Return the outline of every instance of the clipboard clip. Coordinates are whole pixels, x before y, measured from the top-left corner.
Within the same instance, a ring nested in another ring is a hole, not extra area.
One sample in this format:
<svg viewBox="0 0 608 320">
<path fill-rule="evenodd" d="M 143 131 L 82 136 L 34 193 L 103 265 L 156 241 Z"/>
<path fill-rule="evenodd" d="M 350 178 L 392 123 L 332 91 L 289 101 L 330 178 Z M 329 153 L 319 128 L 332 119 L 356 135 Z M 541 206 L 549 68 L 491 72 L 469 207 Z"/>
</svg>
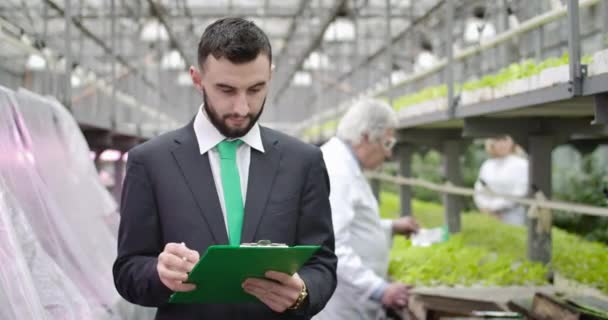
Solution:
<svg viewBox="0 0 608 320">
<path fill-rule="evenodd" d="M 287 247 L 289 246 L 283 243 L 273 243 L 269 240 L 259 240 L 258 242 L 250 243 L 243 243 L 239 246 L 242 247 Z"/>
</svg>

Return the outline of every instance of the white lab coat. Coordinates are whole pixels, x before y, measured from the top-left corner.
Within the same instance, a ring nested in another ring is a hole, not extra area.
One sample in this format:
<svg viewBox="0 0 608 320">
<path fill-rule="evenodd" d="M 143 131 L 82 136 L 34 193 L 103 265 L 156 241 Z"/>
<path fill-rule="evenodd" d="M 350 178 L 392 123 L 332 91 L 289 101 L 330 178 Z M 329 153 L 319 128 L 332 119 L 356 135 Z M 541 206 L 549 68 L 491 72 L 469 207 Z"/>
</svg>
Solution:
<svg viewBox="0 0 608 320">
<path fill-rule="evenodd" d="M 383 284 L 387 275 L 392 234 L 390 220 L 382 220 L 379 215 L 378 203 L 355 157 L 347 145 L 337 138 L 333 138 L 321 147 L 329 175 L 331 188 L 330 199 L 335 237 L 336 254 L 338 258 L 338 266 L 337 270 L 338 282 L 335 292 L 325 308 L 313 319 L 318 320 L 333 320 L 380 319 L 382 312 L 382 308 L 380 303 L 372 301 L 370 297 L 374 290 Z"/>
<path fill-rule="evenodd" d="M 521 197 L 528 193 L 528 160 L 515 155 L 509 155 L 502 158 L 492 158 L 485 161 L 480 168 L 479 178 L 475 184 L 475 190 L 479 191 L 486 188 L 495 193 L 504 194 Z M 494 197 L 475 193 L 474 200 L 478 208 L 489 210 L 498 214 L 502 221 L 509 224 L 520 225 L 525 225 L 525 207 L 504 198 L 498 197 Z M 481 181 L 485 182 L 485 186 L 482 182 Z"/>
</svg>

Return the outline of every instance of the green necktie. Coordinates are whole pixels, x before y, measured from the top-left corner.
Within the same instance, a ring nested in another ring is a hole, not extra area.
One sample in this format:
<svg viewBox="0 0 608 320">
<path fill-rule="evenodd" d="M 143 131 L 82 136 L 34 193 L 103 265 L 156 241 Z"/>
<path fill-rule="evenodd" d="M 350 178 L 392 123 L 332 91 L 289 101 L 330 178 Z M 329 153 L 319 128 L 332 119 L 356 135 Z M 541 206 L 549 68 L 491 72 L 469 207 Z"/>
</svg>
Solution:
<svg viewBox="0 0 608 320">
<path fill-rule="evenodd" d="M 244 210 L 239 173 L 236 160 L 236 152 L 239 145 L 244 142 L 240 140 L 234 140 L 230 141 L 224 140 L 217 145 L 217 149 L 219 153 L 220 157 L 221 178 L 222 182 L 227 220 L 229 233 L 229 244 L 233 246 L 239 246 L 240 244 L 243 221 Z"/>
</svg>

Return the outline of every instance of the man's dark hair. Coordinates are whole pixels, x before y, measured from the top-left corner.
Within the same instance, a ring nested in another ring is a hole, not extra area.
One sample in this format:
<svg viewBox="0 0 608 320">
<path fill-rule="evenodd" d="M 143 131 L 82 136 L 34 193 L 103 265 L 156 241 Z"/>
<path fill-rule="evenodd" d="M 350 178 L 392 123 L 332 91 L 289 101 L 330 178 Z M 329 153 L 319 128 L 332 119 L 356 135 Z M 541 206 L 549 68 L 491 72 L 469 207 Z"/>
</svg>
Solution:
<svg viewBox="0 0 608 320">
<path fill-rule="evenodd" d="M 255 59 L 261 52 L 267 55 L 271 63 L 272 57 L 271 46 L 268 38 L 262 30 L 252 22 L 241 18 L 227 17 L 216 21 L 207 27 L 202 36 L 198 46 L 198 63 L 201 68 L 210 54 L 216 59 L 225 58 L 231 62 L 236 64 L 249 62 Z"/>
</svg>

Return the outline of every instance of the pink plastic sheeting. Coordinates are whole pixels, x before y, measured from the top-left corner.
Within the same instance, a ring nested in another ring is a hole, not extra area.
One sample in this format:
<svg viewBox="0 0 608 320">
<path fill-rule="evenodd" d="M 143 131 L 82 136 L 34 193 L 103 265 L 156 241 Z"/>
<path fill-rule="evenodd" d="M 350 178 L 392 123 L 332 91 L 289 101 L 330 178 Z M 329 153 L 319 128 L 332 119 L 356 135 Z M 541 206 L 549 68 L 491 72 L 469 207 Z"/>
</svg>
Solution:
<svg viewBox="0 0 608 320">
<path fill-rule="evenodd" d="M 49 319 L 77 320 L 84 319 L 93 319 L 89 306 L 75 285 L 44 250 L 32 230 L 20 206 L 9 193 L 5 192 L 0 201 L 0 211 L 10 216 L 8 222 L 13 229 L 19 245 L 18 252 L 24 257 L 25 267 L 20 266 L 25 272 L 29 272 L 39 300 L 31 300 L 40 303 Z M 6 185 L 0 175 L 0 190 L 8 190 Z"/>
<path fill-rule="evenodd" d="M 12 301 L 11 295 L 16 295 L 20 291 L 13 289 L 7 291 L 8 297 L 3 297 L 0 301 L 7 299 L 10 303 L 2 304 L 10 306 L 7 310 L 17 309 L 20 317 L 0 317 L 4 319 L 45 319 L 43 315 L 26 316 L 31 313 L 39 313 L 38 308 L 46 313 L 48 319 L 83 319 L 90 318 L 90 311 L 88 305 L 78 290 L 42 247 L 25 214 L 19 201 L 15 196 L 20 194 L 24 205 L 30 210 L 41 213 L 39 217 L 44 219 L 45 201 L 35 183 L 34 167 L 28 165 L 32 158 L 22 147 L 20 140 L 21 134 L 14 117 L 14 101 L 13 93 L 0 87 L 0 151 L 0 192 L 2 196 L 0 203 L 0 209 L 1 229 L 10 231 L 18 245 L 9 251 L 21 259 L 3 259 L 1 277 L 16 280 L 24 289 L 33 286 L 34 292 L 29 291 L 27 298 L 27 303 L 17 303 Z M 11 266 L 23 273 L 28 275 L 28 278 L 14 276 L 14 272 L 5 269 Z M 19 192 L 12 185 L 20 185 L 24 187 L 32 187 Z M 11 243 L 5 241 L 3 236 L 2 244 Z"/>
<path fill-rule="evenodd" d="M 62 131 L 61 121 L 65 120 L 65 116 L 56 112 L 55 102 L 25 91 L 19 91 L 16 95 L 18 104 L 14 107 L 24 146 L 25 158 L 30 165 L 34 166 L 39 190 L 43 190 L 43 198 L 47 200 L 46 219 L 40 219 L 40 210 L 25 211 L 38 237 L 51 234 L 53 242 L 41 241 L 46 251 L 70 277 L 82 291 L 95 315 L 110 311 L 111 307 L 119 301 L 119 297 L 114 288 L 111 271 L 113 261 L 116 255 L 116 240 L 106 223 L 109 207 L 100 195 L 100 190 L 93 185 L 96 177 L 92 171 L 78 165 L 83 162 L 75 161 L 81 156 L 88 159 L 88 148 L 83 155 L 73 154 L 74 148 L 67 145 L 72 139 L 65 139 L 72 134 L 84 141 L 82 134 L 78 129 L 68 133 Z M 25 192 L 22 187 L 16 186 L 21 192 Z M 18 181 L 17 185 L 22 185 L 24 181 Z"/>
<path fill-rule="evenodd" d="M 4 187 L 0 185 L 0 258 L 3 262 L 0 265 L 0 299 L 3 305 L 0 309 L 0 319 L 47 319 L 41 302 L 34 286 L 34 283 L 16 236 L 11 220 L 8 206 L 5 202 L 5 198 L 8 193 Z"/>
</svg>

